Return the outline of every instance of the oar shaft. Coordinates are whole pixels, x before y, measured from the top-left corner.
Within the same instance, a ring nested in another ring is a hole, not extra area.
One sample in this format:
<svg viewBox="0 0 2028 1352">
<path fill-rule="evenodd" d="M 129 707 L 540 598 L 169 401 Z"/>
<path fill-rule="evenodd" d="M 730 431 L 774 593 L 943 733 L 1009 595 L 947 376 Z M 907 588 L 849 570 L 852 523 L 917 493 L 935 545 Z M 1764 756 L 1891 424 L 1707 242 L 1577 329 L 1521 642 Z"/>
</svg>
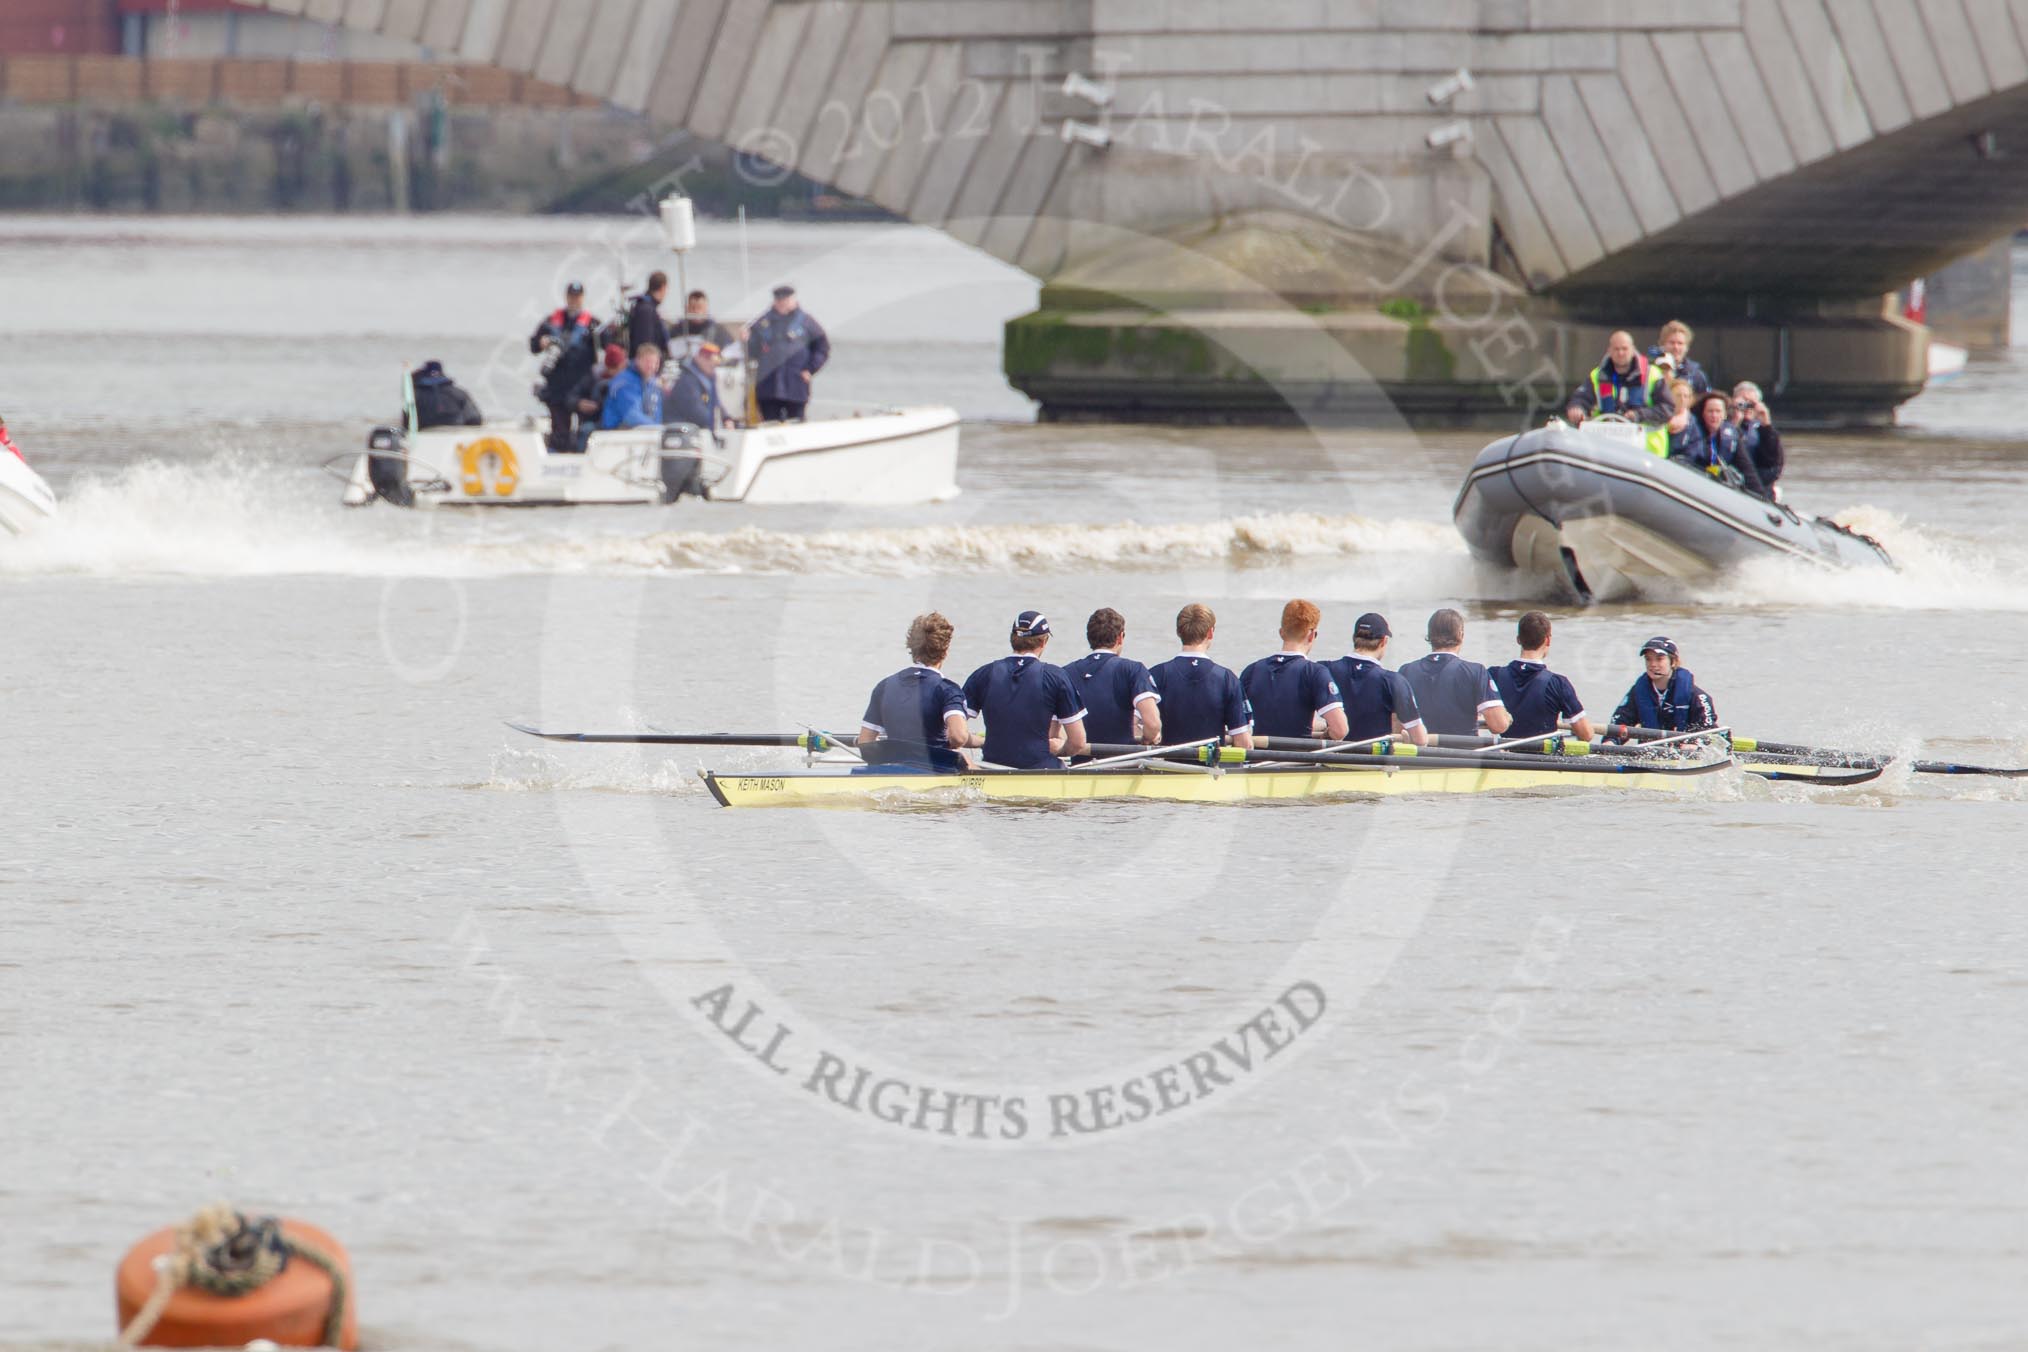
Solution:
<svg viewBox="0 0 2028 1352">
<path fill-rule="evenodd" d="M 1988 767 L 1942 762 L 1919 761 L 1912 765 L 1913 772 L 1923 774 L 1962 776 L 1981 776 L 2007 778 L 2028 778 L 2028 767 L 2017 768 Z"/>
<path fill-rule="evenodd" d="M 509 723 L 516 731 L 545 740 L 579 743 L 727 747 L 783 747 L 818 751 L 851 746 L 855 739 L 822 732 L 778 733 L 656 733 L 638 732 L 616 733 L 554 732 Z"/>
<path fill-rule="evenodd" d="M 1230 747 L 1205 747 L 1194 750 L 1142 752 L 1147 759 L 1193 764 L 1273 766 L 1304 765 L 1382 768 L 1399 770 L 1494 769 L 1538 769 L 1574 773 L 1638 773 L 1650 767 L 1632 761 L 1580 762 L 1561 757 L 1543 757 L 1514 754 L 1477 755 L 1456 753 L 1434 756 L 1419 754 L 1374 755 L 1370 754 L 1260 750 L 1249 751 Z M 1104 758 L 1128 749 L 1104 744 L 1092 750 Z"/>
</svg>

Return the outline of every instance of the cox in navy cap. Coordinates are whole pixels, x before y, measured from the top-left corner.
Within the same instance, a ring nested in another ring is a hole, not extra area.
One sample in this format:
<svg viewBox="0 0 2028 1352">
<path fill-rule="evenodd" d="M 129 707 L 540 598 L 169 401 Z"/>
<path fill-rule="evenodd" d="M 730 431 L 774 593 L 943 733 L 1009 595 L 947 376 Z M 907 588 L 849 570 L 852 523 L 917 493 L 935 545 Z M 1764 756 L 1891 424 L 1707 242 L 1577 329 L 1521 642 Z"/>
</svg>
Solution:
<svg viewBox="0 0 2028 1352">
<path fill-rule="evenodd" d="M 1644 656 L 1652 651 L 1662 653 L 1672 658 L 1680 657 L 1678 647 L 1673 641 L 1666 637 L 1658 636 L 1647 641 L 1640 650 L 1640 655 Z"/>
<path fill-rule="evenodd" d="M 582 295 L 586 291 L 583 283 L 576 281 L 570 281 L 566 287 L 566 295 Z"/>
<path fill-rule="evenodd" d="M 1038 611 L 1030 610 L 1021 612 L 1014 623 L 1013 634 L 1019 637 L 1037 637 L 1051 634 L 1052 630 L 1046 616 Z"/>
<path fill-rule="evenodd" d="M 1354 630 L 1354 639 L 1367 640 L 1375 640 L 1391 638 L 1391 630 L 1386 619 L 1377 613 L 1368 613 L 1361 616 L 1356 623 Z"/>
<path fill-rule="evenodd" d="M 776 300 L 786 299 L 796 294 L 795 287 L 786 284 L 782 284 L 773 289 L 773 295 Z"/>
</svg>

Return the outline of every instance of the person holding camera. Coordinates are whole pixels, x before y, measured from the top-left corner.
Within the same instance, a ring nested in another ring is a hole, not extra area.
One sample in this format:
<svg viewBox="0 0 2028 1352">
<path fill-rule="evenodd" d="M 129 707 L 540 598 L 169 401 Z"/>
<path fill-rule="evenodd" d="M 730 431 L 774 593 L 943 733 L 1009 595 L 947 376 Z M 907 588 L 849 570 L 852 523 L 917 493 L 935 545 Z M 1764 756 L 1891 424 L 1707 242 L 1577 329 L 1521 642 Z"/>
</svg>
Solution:
<svg viewBox="0 0 2028 1352">
<path fill-rule="evenodd" d="M 1778 484 L 1785 467 L 1785 455 L 1780 434 L 1766 405 L 1760 387 L 1750 380 L 1735 385 L 1733 392 L 1733 413 L 1739 436 L 1741 461 L 1750 461 L 1764 490 L 1763 495 L 1776 502 L 1782 501 Z"/>
</svg>

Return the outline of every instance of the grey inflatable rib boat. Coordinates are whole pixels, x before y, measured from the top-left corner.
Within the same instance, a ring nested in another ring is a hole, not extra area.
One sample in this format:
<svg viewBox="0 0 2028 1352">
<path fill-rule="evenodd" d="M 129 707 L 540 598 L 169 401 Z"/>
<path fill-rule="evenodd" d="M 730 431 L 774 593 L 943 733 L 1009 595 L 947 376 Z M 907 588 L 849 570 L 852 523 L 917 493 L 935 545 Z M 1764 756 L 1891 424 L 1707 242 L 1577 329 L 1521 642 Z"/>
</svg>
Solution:
<svg viewBox="0 0 2028 1352">
<path fill-rule="evenodd" d="M 1880 543 L 1823 518 L 1811 518 L 1729 486 L 1692 467 L 1660 458 L 1644 449 L 1642 428 L 1623 422 L 1594 420 L 1577 429 L 1557 419 L 1546 427 L 1494 443 L 1478 455 L 1454 505 L 1454 520 L 1476 558 L 1556 579 L 1582 604 L 1641 594 L 1649 583 L 1701 579 L 1758 558 L 1789 557 L 1833 567 L 1894 567 Z"/>
</svg>

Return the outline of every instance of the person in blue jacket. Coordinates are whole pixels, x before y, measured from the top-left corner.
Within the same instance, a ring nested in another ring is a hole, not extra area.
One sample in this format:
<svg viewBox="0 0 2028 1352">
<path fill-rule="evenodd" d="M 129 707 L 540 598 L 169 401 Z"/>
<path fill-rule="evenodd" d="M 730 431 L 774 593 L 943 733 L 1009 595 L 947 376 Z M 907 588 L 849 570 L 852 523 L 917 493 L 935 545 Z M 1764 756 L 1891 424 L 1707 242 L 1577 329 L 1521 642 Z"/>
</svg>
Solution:
<svg viewBox="0 0 2028 1352">
<path fill-rule="evenodd" d="M 1692 673 L 1681 666 L 1678 645 L 1666 637 L 1657 637 L 1645 642 L 1640 652 L 1646 664 L 1645 674 L 1637 680 L 1613 716 L 1616 734 L 1627 728 L 1653 729 L 1673 733 L 1694 732 L 1719 726 L 1712 697 L 1697 685 Z"/>
<path fill-rule="evenodd" d="M 662 425 L 662 391 L 657 379 L 661 365 L 661 351 L 651 343 L 643 343 L 637 350 L 632 365 L 615 377 L 608 390 L 600 425 L 606 430 Z"/>
<path fill-rule="evenodd" d="M 758 365 L 757 401 L 762 421 L 803 421 L 811 393 L 814 376 L 822 370 L 830 355 L 830 344 L 821 323 L 801 309 L 794 288 L 786 285 L 775 288 L 773 306 L 751 326 L 747 340 L 748 353 Z"/>
</svg>

